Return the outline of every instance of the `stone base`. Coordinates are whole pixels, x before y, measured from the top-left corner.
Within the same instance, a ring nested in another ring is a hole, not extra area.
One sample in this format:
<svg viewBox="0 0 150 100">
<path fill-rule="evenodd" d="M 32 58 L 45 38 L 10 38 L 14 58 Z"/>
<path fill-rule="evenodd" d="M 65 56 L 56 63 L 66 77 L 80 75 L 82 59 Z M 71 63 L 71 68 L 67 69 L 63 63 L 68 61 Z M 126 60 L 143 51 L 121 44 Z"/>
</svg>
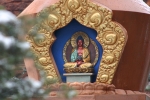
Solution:
<svg viewBox="0 0 150 100">
<path fill-rule="evenodd" d="M 66 76 L 66 82 L 91 82 L 91 75 L 92 77 L 93 73 L 65 73 L 62 75 Z"/>
<path fill-rule="evenodd" d="M 92 83 L 76 82 L 73 82 L 69 83 L 62 83 L 54 84 L 49 87 L 46 87 L 51 89 L 51 91 L 47 99 L 45 100 L 150 100 L 150 94 L 143 93 L 143 92 L 127 90 L 119 89 L 115 89 L 115 86 L 111 84 L 112 85 L 101 83 Z M 65 85 L 74 89 L 78 95 L 72 98 L 66 98 L 70 96 L 68 95 L 66 95 L 66 93 L 70 93 L 66 87 L 66 90 L 61 87 L 64 87 Z M 42 100 L 38 97 L 36 98 L 31 100 Z"/>
<path fill-rule="evenodd" d="M 78 95 L 72 99 L 70 100 L 150 100 L 150 96 L 145 93 L 137 91 L 126 90 L 120 89 L 115 89 L 115 87 L 116 86 L 102 83 L 92 83 L 76 82 L 70 82 L 72 83 L 67 83 L 55 84 L 50 87 L 48 87 L 52 90 L 49 95 L 48 99 L 45 100 L 66 100 L 66 98 L 61 97 L 60 94 L 62 93 L 66 93 L 65 90 L 63 92 L 61 89 L 64 85 L 68 85 L 66 86 L 71 87 L 76 91 Z"/>
<path fill-rule="evenodd" d="M 134 94 L 132 95 L 91 95 L 77 96 L 70 100 L 150 100 L 150 97 L 148 95 L 144 94 Z M 68 100 L 66 98 L 54 97 L 49 97 L 45 100 Z"/>
</svg>

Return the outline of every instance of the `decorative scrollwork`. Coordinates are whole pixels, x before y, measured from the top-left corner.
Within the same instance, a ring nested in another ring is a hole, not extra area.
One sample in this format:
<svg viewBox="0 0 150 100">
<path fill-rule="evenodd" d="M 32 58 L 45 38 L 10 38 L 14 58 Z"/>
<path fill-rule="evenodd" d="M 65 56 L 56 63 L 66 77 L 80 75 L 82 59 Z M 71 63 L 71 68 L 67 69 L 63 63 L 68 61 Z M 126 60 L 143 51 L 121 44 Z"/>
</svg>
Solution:
<svg viewBox="0 0 150 100">
<path fill-rule="evenodd" d="M 48 65 L 49 63 L 46 57 L 41 57 L 39 60 L 40 64 L 44 65 Z"/>
<path fill-rule="evenodd" d="M 71 11 L 75 12 L 80 6 L 80 2 L 77 0 L 68 0 L 68 7 Z"/>
<path fill-rule="evenodd" d="M 38 23 L 29 31 L 29 35 L 27 36 L 27 40 L 31 43 L 31 47 L 33 51 L 37 56 L 38 57 L 38 61 L 43 67 L 47 74 L 47 78 L 52 78 L 56 77 L 58 78 L 59 76 L 55 62 L 53 61 L 53 57 L 51 53 L 49 53 L 49 47 L 51 46 L 55 39 L 54 34 L 53 36 L 54 31 L 67 25 L 72 19 L 76 19 L 81 24 L 94 29 L 97 31 L 97 36 L 96 38 L 98 42 L 102 45 L 103 51 L 102 59 L 100 64 L 96 81 L 99 82 L 106 83 L 110 84 L 111 83 L 122 53 L 127 40 L 127 33 L 125 29 L 119 24 L 115 22 L 112 21 L 112 11 L 104 6 L 100 6 L 88 1 L 89 0 L 60 0 L 59 2 L 53 5 L 52 5 L 39 13 L 38 12 L 38 17 L 39 17 L 45 13 L 48 13 L 48 16 Z M 43 35 L 39 41 L 36 41 L 36 38 L 31 35 L 34 30 L 38 30 L 38 34 L 39 34 Z"/>
<path fill-rule="evenodd" d="M 45 35 L 41 34 L 39 35 L 37 36 L 39 37 L 34 37 L 32 38 L 36 45 L 39 46 L 43 46 L 46 39 Z"/>
<path fill-rule="evenodd" d="M 106 56 L 105 57 L 104 63 L 105 62 L 107 64 L 112 64 L 115 60 L 114 56 L 112 55 L 108 55 Z"/>
<path fill-rule="evenodd" d="M 109 34 L 105 35 L 105 36 L 104 40 L 105 44 L 112 45 L 116 43 L 117 39 L 117 35 L 115 34 Z"/>
<path fill-rule="evenodd" d="M 100 80 L 102 83 L 106 83 L 109 79 L 109 75 L 107 74 L 103 74 L 100 76 Z"/>
<path fill-rule="evenodd" d="M 78 67 L 74 68 L 64 68 L 65 72 L 68 73 L 93 73 L 93 69 L 94 70 L 91 66 L 91 68 L 83 68 Z"/>
<path fill-rule="evenodd" d="M 101 14 L 97 12 L 95 13 L 93 13 L 89 18 L 90 23 L 94 25 L 95 26 L 97 26 L 101 24 L 102 20 Z"/>
<path fill-rule="evenodd" d="M 48 21 L 49 25 L 53 27 L 54 26 L 57 24 L 59 24 L 60 20 L 59 20 L 58 16 L 57 16 L 53 14 L 49 14 L 48 19 Z"/>
</svg>

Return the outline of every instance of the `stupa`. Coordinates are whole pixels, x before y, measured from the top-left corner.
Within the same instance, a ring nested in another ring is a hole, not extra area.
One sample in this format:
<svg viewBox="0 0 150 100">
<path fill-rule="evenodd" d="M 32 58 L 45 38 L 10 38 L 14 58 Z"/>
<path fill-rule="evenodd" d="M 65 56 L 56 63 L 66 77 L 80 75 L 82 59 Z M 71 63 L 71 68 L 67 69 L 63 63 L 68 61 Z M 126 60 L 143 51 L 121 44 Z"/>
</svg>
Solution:
<svg viewBox="0 0 150 100">
<path fill-rule="evenodd" d="M 113 1 L 111 0 L 43 0 L 34 0 L 19 16 L 33 15 L 34 18 L 38 14 L 42 14 L 41 11 L 46 8 L 49 14 L 48 18 L 45 20 L 44 24 L 50 28 L 50 31 L 43 32 L 48 39 L 50 44 L 50 50 L 44 51 L 42 52 L 46 53 L 50 53 L 50 57 L 40 57 L 43 56 L 39 54 L 39 61 L 45 68 L 48 72 L 48 68 L 52 68 L 56 69 L 53 75 L 49 74 L 48 78 L 52 78 L 54 76 L 62 78 L 61 82 L 65 82 L 64 76 L 62 76 L 64 71 L 62 67 L 66 60 L 70 62 L 68 66 L 76 65 L 74 67 L 79 67 L 78 61 L 83 64 L 88 63 L 84 61 L 84 50 L 82 49 L 80 50 L 76 48 L 77 52 L 68 54 L 63 52 L 69 48 L 73 47 L 78 48 L 74 46 L 74 42 L 69 42 L 81 36 L 87 45 L 87 40 L 86 36 L 80 34 L 74 35 L 76 32 L 81 31 L 85 33 L 89 37 L 89 41 L 95 41 L 91 43 L 93 43 L 95 51 L 90 51 L 90 47 L 88 48 L 91 54 L 91 59 L 94 53 L 100 55 L 97 57 L 98 61 L 94 65 L 94 75 L 92 79 L 91 83 L 81 83 L 83 82 L 67 83 L 67 84 L 74 87 L 78 90 L 79 94 L 84 96 L 79 96 L 75 99 L 102 100 L 107 100 L 111 98 L 115 100 L 126 100 L 126 98 L 133 100 L 146 100 L 146 94 L 141 93 L 139 92 L 144 92 L 145 87 L 147 83 L 147 78 L 149 73 L 150 55 L 149 50 L 150 52 L 150 7 L 141 0 L 130 0 L 126 1 L 118 0 Z M 39 80 L 38 71 L 34 68 L 34 63 L 32 59 L 25 59 L 25 63 L 28 74 L 28 76 L 35 79 Z M 72 62 L 69 57 L 77 53 L 79 59 Z M 35 45 L 40 49 L 40 45 L 44 44 L 35 44 L 31 42 L 31 46 L 36 52 Z M 57 39 L 51 38 L 46 34 L 54 34 Z M 124 94 L 124 96 L 118 95 L 96 95 L 99 94 Z M 57 44 L 59 45 L 61 52 L 54 52 L 58 50 Z M 50 96 L 54 96 L 58 93 L 52 92 Z M 63 22 L 63 16 L 69 14 L 64 19 L 65 21 Z M 28 41 L 31 41 L 30 37 L 28 37 Z M 98 47 L 98 53 L 95 52 Z M 134 94 L 129 96 L 125 94 Z M 92 64 L 92 60 L 90 60 L 91 65 Z M 96 34 L 95 36 L 90 34 Z M 46 50 L 48 48 L 42 48 Z M 56 97 L 52 98 L 60 99 Z M 80 45 L 77 41 L 78 46 Z M 99 86 L 98 90 L 96 87 Z M 96 48 L 95 44 L 98 46 Z M 63 46 L 61 49 L 61 44 Z M 44 46 L 47 47 L 47 44 Z M 78 30 L 78 26 L 80 26 Z M 48 64 L 52 64 L 51 66 Z M 84 66 L 87 67 L 88 65 Z"/>
</svg>

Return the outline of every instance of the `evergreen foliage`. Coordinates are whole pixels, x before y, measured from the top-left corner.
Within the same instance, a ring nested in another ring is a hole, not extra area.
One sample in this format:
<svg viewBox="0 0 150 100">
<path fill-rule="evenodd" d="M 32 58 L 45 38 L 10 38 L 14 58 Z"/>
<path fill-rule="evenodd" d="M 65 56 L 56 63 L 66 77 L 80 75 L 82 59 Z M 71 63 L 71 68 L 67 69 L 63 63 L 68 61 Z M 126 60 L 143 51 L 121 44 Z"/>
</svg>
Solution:
<svg viewBox="0 0 150 100">
<path fill-rule="evenodd" d="M 16 73 L 17 71 L 22 69 L 21 65 L 23 63 L 25 57 L 26 58 L 32 58 L 34 57 L 32 53 L 30 51 L 30 46 L 28 42 L 26 42 L 24 38 L 25 36 L 26 31 L 24 31 L 22 27 L 23 25 L 19 19 L 14 15 L 12 13 L 5 10 L 0 10 L 0 100 L 29 100 L 36 96 L 36 97 L 40 97 L 44 98 L 46 96 L 46 92 L 42 87 L 43 83 L 44 85 L 44 80 L 45 79 L 41 78 L 41 81 L 36 81 L 32 79 L 26 78 L 18 78 L 19 75 L 18 74 L 16 78 Z M 25 72 L 25 69 L 24 71 L 22 70 L 22 74 L 26 73 Z"/>
</svg>

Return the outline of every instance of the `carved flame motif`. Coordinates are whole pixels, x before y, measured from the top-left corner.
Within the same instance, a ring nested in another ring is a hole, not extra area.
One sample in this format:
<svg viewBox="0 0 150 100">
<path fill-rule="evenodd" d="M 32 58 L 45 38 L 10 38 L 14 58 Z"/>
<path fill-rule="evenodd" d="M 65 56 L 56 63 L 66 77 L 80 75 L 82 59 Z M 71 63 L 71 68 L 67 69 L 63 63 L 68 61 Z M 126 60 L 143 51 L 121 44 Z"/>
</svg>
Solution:
<svg viewBox="0 0 150 100">
<path fill-rule="evenodd" d="M 77 0 L 68 0 L 68 7 L 71 11 L 75 12 L 74 11 L 80 7 L 80 2 Z"/>
<path fill-rule="evenodd" d="M 43 57 L 39 59 L 39 62 L 43 65 L 48 65 L 47 58 Z"/>
<path fill-rule="evenodd" d="M 127 33 L 125 29 L 119 24 L 112 21 L 112 11 L 109 9 L 103 6 L 99 6 L 87 0 L 60 0 L 59 2 L 53 5 L 52 5 L 39 13 L 38 15 L 42 15 L 45 12 L 49 14 L 48 17 L 41 22 L 34 26 L 30 31 L 28 37 L 27 35 L 27 40 L 31 43 L 31 47 L 33 51 L 37 56 L 38 61 L 37 62 L 42 65 L 43 68 L 47 74 L 47 78 L 59 78 L 59 74 L 56 65 L 54 60 L 53 62 L 53 57 L 50 51 L 49 52 L 49 47 L 51 46 L 55 39 L 54 34 L 53 36 L 54 31 L 67 25 L 72 19 L 76 19 L 81 24 L 94 29 L 97 31 L 97 38 L 96 36 L 97 41 L 101 44 L 103 49 L 103 53 L 101 61 L 99 67 L 98 74 L 96 80 L 96 82 L 105 83 L 111 84 L 114 74 L 117 68 L 117 66 L 127 40 Z M 36 41 L 36 37 L 32 37 L 31 33 L 35 31 L 36 30 L 38 30 L 39 34 L 42 34 L 40 41 Z"/>
<path fill-rule="evenodd" d="M 49 25 L 54 26 L 59 23 L 59 18 L 53 14 L 50 14 L 48 17 L 49 21 Z"/>
<path fill-rule="evenodd" d="M 111 45 L 115 44 L 117 40 L 117 35 L 115 34 L 107 34 L 104 39 L 106 40 L 104 40 L 106 44 Z"/>
<path fill-rule="evenodd" d="M 105 57 L 105 63 L 110 64 L 112 64 L 114 61 L 114 57 L 111 55 L 109 55 Z"/>
<path fill-rule="evenodd" d="M 45 45 L 44 44 L 45 39 L 46 41 L 46 37 L 42 34 L 41 34 L 37 37 L 33 37 L 33 41 L 34 40 L 36 45 L 41 46 Z"/>
<path fill-rule="evenodd" d="M 106 83 L 107 82 L 109 78 L 108 74 L 103 74 L 102 76 L 101 74 L 100 80 L 102 83 Z"/>
<path fill-rule="evenodd" d="M 94 24 L 92 25 L 97 26 L 101 24 L 101 17 L 100 13 L 95 13 L 90 16 L 90 20 L 89 20 L 91 24 Z"/>
</svg>

